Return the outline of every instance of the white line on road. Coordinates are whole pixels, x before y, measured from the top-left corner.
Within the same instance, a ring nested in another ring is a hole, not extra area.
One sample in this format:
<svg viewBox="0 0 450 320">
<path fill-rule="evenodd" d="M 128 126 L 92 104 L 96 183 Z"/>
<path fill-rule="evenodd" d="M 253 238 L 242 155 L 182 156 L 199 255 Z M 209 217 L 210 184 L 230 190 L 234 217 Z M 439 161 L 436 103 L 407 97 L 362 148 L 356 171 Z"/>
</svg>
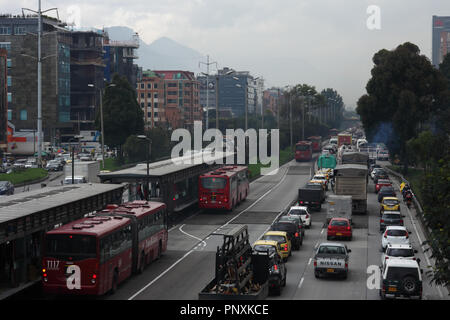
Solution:
<svg viewBox="0 0 450 320">
<path fill-rule="evenodd" d="M 188 255 L 195 251 L 195 247 L 194 247 L 162 273 L 129 298 L 128 300 L 131 300 L 141 293 L 153 284 L 159 279 L 176 266 L 180 262 L 185 259 Z M 245 212 L 249 210 L 268 194 L 279 186 L 283 182 L 287 175 L 288 169 L 284 174 L 282 179 L 274 186 L 265 193 L 260 197 L 253 203 L 248 207 L 242 211 L 237 215 L 231 219 L 226 223 L 215 230 L 212 234 L 231 223 L 233 221 Z M 184 223 L 179 229 L 181 232 L 186 233 L 180 229 L 184 226 Z M 282 167 L 290 163 L 290 161 L 284 165 Z M 201 238 L 199 241 L 203 241 Z M 173 230 L 174 228 L 170 229 Z M 206 247 L 206 242 L 205 245 Z"/>
<path fill-rule="evenodd" d="M 302 285 L 304 280 L 304 277 L 302 277 L 300 282 L 298 286 L 298 288 L 299 290 Z"/>
</svg>

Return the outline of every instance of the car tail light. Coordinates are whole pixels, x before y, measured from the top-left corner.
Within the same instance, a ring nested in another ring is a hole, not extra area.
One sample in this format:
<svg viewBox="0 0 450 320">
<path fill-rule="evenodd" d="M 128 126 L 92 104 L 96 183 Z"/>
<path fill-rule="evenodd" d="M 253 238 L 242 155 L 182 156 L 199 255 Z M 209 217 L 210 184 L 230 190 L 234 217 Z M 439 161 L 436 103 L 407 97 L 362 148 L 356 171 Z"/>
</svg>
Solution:
<svg viewBox="0 0 450 320">
<path fill-rule="evenodd" d="M 347 230 L 351 230 L 351 227 L 349 226 L 347 226 Z"/>
<path fill-rule="evenodd" d="M 303 201 L 299 201 L 300 205 L 301 204 L 305 203 Z"/>
<path fill-rule="evenodd" d="M 314 267 L 317 267 L 317 260 L 314 260 Z"/>
<path fill-rule="evenodd" d="M 402 225 L 404 223 L 402 219 L 401 218 L 400 222 Z"/>
<path fill-rule="evenodd" d="M 295 234 L 295 237 L 298 237 L 299 235 L 299 233 L 297 231 Z"/>
<path fill-rule="evenodd" d="M 348 263 L 345 263 L 345 268 L 348 268 Z"/>
<path fill-rule="evenodd" d="M 288 246 L 287 245 L 284 247 L 284 251 L 288 251 Z"/>
<path fill-rule="evenodd" d="M 309 214 L 306 214 L 306 219 L 310 218 L 309 217 Z"/>
<path fill-rule="evenodd" d="M 226 196 L 223 201 L 226 202 L 228 202 L 228 198 Z"/>
<path fill-rule="evenodd" d="M 385 259 L 386 260 L 390 258 L 386 256 Z"/>
<path fill-rule="evenodd" d="M 413 260 L 416 260 L 415 256 L 414 258 L 413 256 Z"/>
<path fill-rule="evenodd" d="M 387 238 L 387 230 L 384 234 L 384 238 Z"/>
<path fill-rule="evenodd" d="M 406 239 L 410 238 L 409 237 L 409 233 L 407 231 L 406 233 Z"/>
<path fill-rule="evenodd" d="M 381 218 L 380 223 L 384 223 L 384 219 L 382 219 Z"/>
</svg>

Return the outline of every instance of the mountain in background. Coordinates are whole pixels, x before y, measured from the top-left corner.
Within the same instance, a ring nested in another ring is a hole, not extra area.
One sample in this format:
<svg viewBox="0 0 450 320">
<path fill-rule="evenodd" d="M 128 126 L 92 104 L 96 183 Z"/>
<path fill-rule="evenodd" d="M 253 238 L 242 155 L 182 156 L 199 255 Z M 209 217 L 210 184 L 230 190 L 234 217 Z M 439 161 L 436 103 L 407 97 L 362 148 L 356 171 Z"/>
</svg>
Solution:
<svg viewBox="0 0 450 320">
<path fill-rule="evenodd" d="M 162 37 L 149 44 L 146 43 L 140 38 L 140 46 L 137 50 L 137 54 L 140 58 L 135 60 L 136 64 L 146 70 L 178 70 L 191 71 L 196 74 L 202 71 L 199 67 L 199 62 L 205 60 L 205 58 L 202 54 L 167 37 Z M 105 27 L 105 31 L 107 31 L 110 39 L 124 41 L 131 40 L 135 32 L 131 29 L 127 27 L 117 26 Z"/>
</svg>

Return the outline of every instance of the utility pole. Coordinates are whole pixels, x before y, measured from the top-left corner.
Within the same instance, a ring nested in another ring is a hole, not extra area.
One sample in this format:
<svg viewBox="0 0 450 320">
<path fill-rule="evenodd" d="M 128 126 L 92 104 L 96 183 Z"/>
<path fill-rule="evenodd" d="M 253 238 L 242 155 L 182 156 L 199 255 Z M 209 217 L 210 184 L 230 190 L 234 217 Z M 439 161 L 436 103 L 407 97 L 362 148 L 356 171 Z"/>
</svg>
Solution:
<svg viewBox="0 0 450 320">
<path fill-rule="evenodd" d="M 199 62 L 199 67 L 201 63 L 202 64 L 205 64 L 207 67 L 207 71 L 205 75 L 205 73 L 201 73 L 204 74 L 206 77 L 206 110 L 206 124 L 205 126 L 207 131 L 209 127 L 209 66 L 213 64 L 215 64 L 217 69 L 217 62 L 212 62 L 210 63 L 209 59 L 209 55 L 207 55 L 207 61 L 206 63 L 202 62 Z M 218 102 L 216 97 L 216 99 L 216 105 Z M 218 89 L 219 88 L 215 88 L 217 92 Z M 217 94 L 216 92 L 216 96 L 217 98 Z"/>
</svg>

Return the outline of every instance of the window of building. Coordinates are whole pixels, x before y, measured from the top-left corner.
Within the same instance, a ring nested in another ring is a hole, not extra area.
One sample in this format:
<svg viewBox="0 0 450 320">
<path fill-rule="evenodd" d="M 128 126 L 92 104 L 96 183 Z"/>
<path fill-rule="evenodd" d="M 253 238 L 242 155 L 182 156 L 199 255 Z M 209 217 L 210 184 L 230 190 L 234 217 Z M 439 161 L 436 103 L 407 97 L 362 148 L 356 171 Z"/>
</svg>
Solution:
<svg viewBox="0 0 450 320">
<path fill-rule="evenodd" d="M 18 27 L 17 25 L 14 30 L 14 34 L 17 35 L 25 35 L 26 33 L 26 28 L 22 26 Z"/>
<path fill-rule="evenodd" d="M 154 83 L 154 89 L 157 89 L 158 88 L 158 84 L 156 83 Z"/>
<path fill-rule="evenodd" d="M 152 113 L 150 112 L 147 113 L 148 118 L 151 118 L 152 117 Z"/>
<path fill-rule="evenodd" d="M 20 113 L 20 120 L 27 120 L 27 110 L 21 110 Z"/>
<path fill-rule="evenodd" d="M 153 113 L 154 117 L 158 117 L 158 112 L 155 112 Z"/>
<path fill-rule="evenodd" d="M 140 103 L 142 109 L 143 108 L 145 107 L 145 103 L 143 102 Z"/>
<path fill-rule="evenodd" d="M 154 93 L 154 98 L 157 99 L 158 97 L 158 93 Z"/>
<path fill-rule="evenodd" d="M 0 35 L 11 35 L 11 27 L 7 27 L 4 26 L 0 27 Z"/>
<path fill-rule="evenodd" d="M 168 95 L 177 95 L 177 91 L 168 91 Z"/>
<path fill-rule="evenodd" d="M 11 103 L 12 101 L 12 93 L 8 92 L 7 95 L 7 102 Z"/>
<path fill-rule="evenodd" d="M 154 108 L 158 108 L 158 103 L 156 101 L 154 104 Z"/>
<path fill-rule="evenodd" d="M 147 96 L 148 99 L 151 99 L 152 95 L 151 93 L 148 93 Z"/>
<path fill-rule="evenodd" d="M 173 87 L 171 88 L 176 87 L 177 87 L 177 83 L 168 83 L 168 87 Z"/>
<path fill-rule="evenodd" d="M 152 88 L 152 84 L 150 83 L 148 83 L 147 86 L 148 89 L 151 89 Z"/>
<path fill-rule="evenodd" d="M 10 68 L 12 67 L 12 63 L 11 59 L 7 59 L 7 67 Z"/>
<path fill-rule="evenodd" d="M 149 101 L 147 105 L 150 109 L 151 107 L 151 103 Z"/>
<path fill-rule="evenodd" d="M 144 89 L 145 88 L 145 84 L 143 83 L 141 83 L 140 87 L 141 85 L 141 89 Z"/>
<path fill-rule="evenodd" d="M 142 100 L 143 99 L 145 98 L 145 94 L 143 93 L 140 94 Z"/>
<path fill-rule="evenodd" d="M 7 86 L 12 86 L 12 80 L 11 76 L 7 76 Z"/>
</svg>

